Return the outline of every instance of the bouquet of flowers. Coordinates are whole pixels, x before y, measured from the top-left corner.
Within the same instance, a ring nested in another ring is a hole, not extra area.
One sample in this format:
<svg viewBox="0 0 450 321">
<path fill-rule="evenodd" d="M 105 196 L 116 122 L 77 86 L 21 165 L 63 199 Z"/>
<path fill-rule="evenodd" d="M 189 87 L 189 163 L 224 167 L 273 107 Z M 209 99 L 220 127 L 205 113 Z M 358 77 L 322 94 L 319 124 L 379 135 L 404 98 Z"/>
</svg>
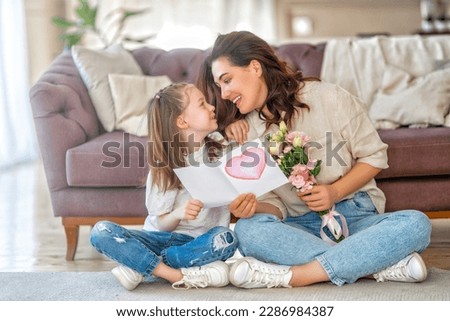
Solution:
<svg viewBox="0 0 450 321">
<path fill-rule="evenodd" d="M 311 138 L 304 133 L 297 131 L 288 132 L 286 124 L 282 121 L 279 126 L 279 130 L 274 134 L 269 134 L 267 137 L 269 144 L 269 152 L 273 157 L 285 175 L 298 192 L 304 192 L 311 189 L 316 183 L 316 177 L 320 172 L 321 160 L 311 159 L 307 152 L 307 145 Z M 348 236 L 348 230 L 345 217 L 336 211 L 334 205 L 330 210 L 317 212 L 321 217 L 322 221 L 320 234 L 323 240 L 331 244 L 335 244 Z M 322 229 L 326 226 L 333 235 L 336 241 L 331 240 Z M 340 217 L 342 223 L 342 227 L 336 219 L 336 217 Z"/>
</svg>

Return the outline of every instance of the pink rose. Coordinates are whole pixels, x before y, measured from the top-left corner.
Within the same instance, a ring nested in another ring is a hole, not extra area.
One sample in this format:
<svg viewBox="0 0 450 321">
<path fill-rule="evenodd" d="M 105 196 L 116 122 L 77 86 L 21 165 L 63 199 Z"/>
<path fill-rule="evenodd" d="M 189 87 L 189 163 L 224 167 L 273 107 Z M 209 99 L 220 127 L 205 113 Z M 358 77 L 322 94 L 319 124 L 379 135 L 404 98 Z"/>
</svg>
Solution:
<svg viewBox="0 0 450 321">
<path fill-rule="evenodd" d="M 304 186 L 305 182 L 304 177 L 300 175 L 290 175 L 288 179 L 291 183 L 294 186 L 298 189 L 300 189 Z"/>
<path fill-rule="evenodd" d="M 306 181 L 309 177 L 309 171 L 306 165 L 300 164 L 296 164 L 292 169 L 291 175 L 297 175 L 295 176 L 299 175 L 303 177 Z"/>
<path fill-rule="evenodd" d="M 299 131 L 295 131 L 288 133 L 286 136 L 286 142 L 290 143 L 295 147 L 303 147 L 310 139 L 311 138 L 304 133 Z"/>
</svg>

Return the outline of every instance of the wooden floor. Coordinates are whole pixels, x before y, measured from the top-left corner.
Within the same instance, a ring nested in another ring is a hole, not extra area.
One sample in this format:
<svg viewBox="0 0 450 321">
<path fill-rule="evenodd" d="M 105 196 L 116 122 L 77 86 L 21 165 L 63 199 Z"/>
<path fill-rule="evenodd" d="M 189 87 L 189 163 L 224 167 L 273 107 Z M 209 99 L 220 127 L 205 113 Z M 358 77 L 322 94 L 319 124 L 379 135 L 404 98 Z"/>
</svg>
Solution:
<svg viewBox="0 0 450 321">
<path fill-rule="evenodd" d="M 53 217 L 45 177 L 41 163 L 37 162 L 17 166 L 0 172 L 0 272 L 39 271 L 108 271 L 116 265 L 114 263 L 104 258 L 91 247 L 88 241 L 90 227 L 82 227 L 77 254 L 74 261 L 68 263 L 65 259 L 65 238 L 60 219 Z M 435 267 L 450 270 L 450 219 L 437 219 L 432 221 L 433 225 L 432 244 L 423 254 L 427 267 Z"/>
</svg>

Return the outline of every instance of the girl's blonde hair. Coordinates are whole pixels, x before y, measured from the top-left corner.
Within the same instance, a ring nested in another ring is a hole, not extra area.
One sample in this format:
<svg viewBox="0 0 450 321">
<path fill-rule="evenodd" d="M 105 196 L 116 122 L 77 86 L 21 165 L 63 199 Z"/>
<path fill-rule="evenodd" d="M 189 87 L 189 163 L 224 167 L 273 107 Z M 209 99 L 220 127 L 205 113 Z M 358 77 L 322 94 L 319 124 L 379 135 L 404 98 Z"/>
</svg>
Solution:
<svg viewBox="0 0 450 321">
<path fill-rule="evenodd" d="M 186 90 L 194 85 L 184 82 L 179 82 L 171 85 L 160 90 L 150 102 L 148 113 L 148 161 L 152 178 L 152 185 L 156 186 L 164 192 L 170 189 L 180 188 L 182 184 L 172 169 L 186 166 L 186 162 L 185 157 L 187 153 L 187 147 L 181 135 L 180 129 L 176 125 L 177 116 L 180 116 L 189 103 L 189 97 Z"/>
</svg>

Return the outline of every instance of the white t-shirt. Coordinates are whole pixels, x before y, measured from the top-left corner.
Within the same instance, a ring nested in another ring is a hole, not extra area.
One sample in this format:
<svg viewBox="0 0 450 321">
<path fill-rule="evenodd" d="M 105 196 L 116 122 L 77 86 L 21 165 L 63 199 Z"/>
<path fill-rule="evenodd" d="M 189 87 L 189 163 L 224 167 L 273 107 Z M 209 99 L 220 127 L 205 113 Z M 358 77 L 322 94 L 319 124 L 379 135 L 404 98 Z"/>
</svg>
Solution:
<svg viewBox="0 0 450 321">
<path fill-rule="evenodd" d="M 164 214 L 175 211 L 184 211 L 185 203 L 192 198 L 186 189 L 174 189 L 163 192 L 151 184 L 151 174 L 149 173 L 147 178 L 146 189 L 146 205 L 148 213 L 143 229 L 151 231 L 158 231 L 156 221 L 158 216 Z M 227 206 L 221 206 L 221 207 L 202 209 L 195 220 L 181 220 L 173 232 L 185 234 L 195 237 L 200 236 L 212 228 L 218 226 L 228 227 L 230 223 L 230 213 Z M 203 156 L 205 151 L 204 146 L 188 157 L 199 162 L 203 162 Z"/>
</svg>

